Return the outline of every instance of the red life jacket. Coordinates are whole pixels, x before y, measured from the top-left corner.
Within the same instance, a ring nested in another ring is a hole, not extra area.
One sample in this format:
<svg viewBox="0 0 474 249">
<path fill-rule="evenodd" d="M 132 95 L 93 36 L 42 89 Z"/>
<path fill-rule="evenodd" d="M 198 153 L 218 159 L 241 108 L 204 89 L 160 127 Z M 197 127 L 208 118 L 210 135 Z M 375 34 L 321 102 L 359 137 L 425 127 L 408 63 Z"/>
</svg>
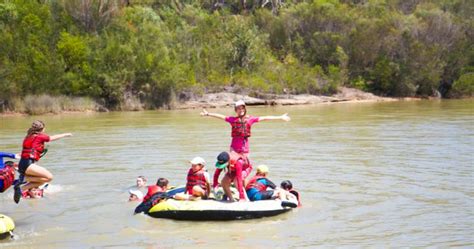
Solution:
<svg viewBox="0 0 474 249">
<path fill-rule="evenodd" d="M 246 138 L 251 136 L 251 125 L 246 121 L 248 121 L 248 117 L 246 116 L 241 118 L 236 118 L 234 122 L 231 123 L 232 129 L 231 137 L 242 137 Z"/>
<path fill-rule="evenodd" d="M 144 198 L 143 197 L 143 202 L 147 201 L 149 199 L 155 194 L 159 192 L 166 192 L 167 190 L 166 188 L 156 185 L 151 185 L 147 187 L 147 192 Z"/>
<path fill-rule="evenodd" d="M 188 193 L 192 193 L 192 191 L 193 187 L 197 185 L 201 187 L 203 190 L 207 191 L 207 186 L 205 174 L 206 170 L 202 169 L 196 172 L 193 172 L 192 167 L 188 172 L 187 178 L 186 191 Z"/>
<path fill-rule="evenodd" d="M 233 169 L 234 171 L 235 164 L 236 164 L 238 160 L 242 159 L 243 161 L 242 169 L 244 170 L 245 169 L 249 166 L 249 161 L 247 157 L 243 156 L 243 155 L 233 151 L 229 153 L 229 160 L 228 169 L 232 171 Z"/>
<path fill-rule="evenodd" d="M 259 192 L 262 192 L 266 190 L 267 188 L 268 187 L 264 184 L 260 182 L 257 181 L 260 179 L 266 178 L 258 175 L 255 175 L 248 183 L 245 189 L 248 190 L 252 188 L 256 188 Z"/>
<path fill-rule="evenodd" d="M 23 142 L 23 148 L 21 153 L 21 157 L 25 159 L 32 159 L 36 161 L 37 161 L 41 158 L 40 157 L 44 150 L 44 143 L 36 142 L 34 141 L 36 140 L 38 135 L 34 134 L 25 138 Z"/>
<path fill-rule="evenodd" d="M 151 198 L 155 193 L 159 192 L 159 187 L 156 185 L 151 185 L 147 187 L 147 192 L 144 198 L 143 197 L 143 202 L 144 202 Z"/>
<path fill-rule="evenodd" d="M 0 182 L 3 182 L 3 186 L 4 187 L 0 188 L 0 192 L 4 192 L 6 190 L 12 185 L 15 178 L 15 172 L 13 164 L 5 163 L 4 168 L 0 169 Z"/>
</svg>

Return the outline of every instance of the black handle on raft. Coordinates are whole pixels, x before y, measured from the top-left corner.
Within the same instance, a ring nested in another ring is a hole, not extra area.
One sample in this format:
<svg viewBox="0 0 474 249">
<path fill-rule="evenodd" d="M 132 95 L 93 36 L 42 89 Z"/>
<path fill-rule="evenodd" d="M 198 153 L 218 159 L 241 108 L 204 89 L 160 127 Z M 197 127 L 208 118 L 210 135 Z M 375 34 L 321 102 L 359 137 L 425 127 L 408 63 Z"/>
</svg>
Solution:
<svg viewBox="0 0 474 249">
<path fill-rule="evenodd" d="M 281 204 L 282 207 L 285 207 L 296 208 L 298 205 L 292 202 L 286 201 L 282 201 Z"/>
</svg>

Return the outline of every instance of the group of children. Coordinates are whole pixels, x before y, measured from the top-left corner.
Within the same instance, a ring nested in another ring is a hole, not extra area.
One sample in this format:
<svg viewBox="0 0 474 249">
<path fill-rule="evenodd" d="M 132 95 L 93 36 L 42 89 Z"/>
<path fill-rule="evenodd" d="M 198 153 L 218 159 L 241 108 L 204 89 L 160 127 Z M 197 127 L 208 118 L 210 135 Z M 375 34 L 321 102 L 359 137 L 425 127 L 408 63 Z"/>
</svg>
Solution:
<svg viewBox="0 0 474 249">
<path fill-rule="evenodd" d="M 301 205 L 298 191 L 293 190 L 292 182 L 288 180 L 282 181 L 279 188 L 270 180 L 267 177 L 270 169 L 265 165 L 258 165 L 255 175 L 245 184 L 246 196 L 250 201 L 267 200 L 271 199 L 292 200 L 297 200 L 300 207 Z M 205 167 L 205 160 L 199 157 L 197 157 L 190 161 L 191 167 L 188 173 L 186 186 L 183 193 L 176 193 L 172 198 L 179 200 L 193 200 L 202 198 L 205 199 L 211 197 L 211 187 L 209 175 Z M 148 180 L 143 176 L 137 176 L 136 185 L 129 189 L 129 201 L 145 202 L 155 194 L 161 192 L 165 192 L 169 190 L 169 181 L 165 178 L 159 178 L 155 185 L 146 185 Z M 229 201 L 233 201 L 233 193 L 225 193 Z M 213 192 L 213 198 L 217 198 L 215 192 Z M 219 186 L 215 183 L 214 191 Z M 204 177 L 200 179 L 201 174 Z M 227 192 L 225 188 L 222 189 Z M 245 194 L 243 200 L 245 200 Z"/>
<path fill-rule="evenodd" d="M 257 167 L 255 176 L 246 181 L 253 168 L 249 158 L 249 139 L 252 125 L 258 122 L 268 120 L 280 120 L 289 121 L 290 117 L 286 114 L 279 116 L 272 116 L 254 117 L 247 115 L 246 104 L 242 101 L 237 101 L 234 105 L 236 116 L 225 116 L 221 114 L 214 113 L 210 113 L 205 109 L 201 112 L 201 116 L 208 116 L 224 120 L 231 125 L 231 132 L 232 140 L 229 152 L 222 152 L 217 156 L 216 169 L 213 175 L 212 182 L 209 174 L 206 168 L 206 161 L 200 157 L 193 158 L 190 162 L 191 166 L 188 171 L 186 179 L 186 185 L 184 193 L 179 193 L 173 196 L 177 200 L 193 200 L 199 198 L 209 198 L 216 190 L 220 184 L 228 201 L 235 201 L 231 189 L 232 182 L 236 186 L 239 197 L 239 201 L 244 201 L 248 200 L 253 201 L 273 199 L 291 200 L 297 199 L 300 204 L 300 198 L 299 193 L 293 190 L 291 182 L 288 180 L 282 182 L 279 188 L 271 181 L 267 177 L 270 169 L 265 165 L 261 165 Z M 222 172 L 225 172 L 224 176 L 219 183 L 219 178 Z M 132 196 L 137 196 L 130 192 Z"/>
<path fill-rule="evenodd" d="M 259 165 L 256 170 L 256 174 L 248 181 L 246 179 L 252 168 L 249 162 L 239 157 L 235 157 L 231 156 L 232 153 L 223 152 L 218 155 L 213 179 L 212 188 L 209 175 L 206 169 L 206 163 L 204 159 L 197 157 L 190 161 L 191 167 L 188 172 L 185 192 L 180 194 L 175 195 L 175 199 L 182 200 L 192 200 L 198 198 L 203 198 L 205 199 L 210 197 L 211 192 L 215 193 L 220 184 L 225 194 L 226 199 L 232 203 L 234 200 L 234 196 L 231 190 L 231 184 L 235 182 L 239 196 L 239 201 L 244 201 L 248 200 L 253 201 L 274 199 L 289 200 L 297 200 L 299 203 L 299 194 L 292 187 L 290 180 L 283 181 L 279 189 L 273 182 L 267 178 L 269 171 L 268 166 L 264 165 Z M 224 169 L 226 173 L 219 185 L 219 176 Z M 240 179 L 236 176 L 240 174 Z M 239 169 L 242 172 L 238 173 Z"/>
<path fill-rule="evenodd" d="M 237 101 L 234 106 L 236 116 L 226 116 L 216 113 L 210 113 L 204 108 L 200 114 L 205 117 L 209 116 L 223 120 L 231 125 L 231 133 L 232 139 L 229 152 L 221 152 L 217 158 L 216 169 L 214 173 L 212 187 L 210 181 L 210 177 L 205 167 L 206 163 L 202 157 L 196 157 L 190 161 L 191 167 L 188 172 L 185 194 L 176 194 L 176 199 L 192 199 L 200 197 L 208 198 L 211 192 L 221 185 L 229 201 L 234 201 L 230 184 L 235 183 L 241 201 L 291 197 L 291 189 L 287 188 L 288 184 L 284 185 L 279 189 L 266 177 L 268 173 L 268 167 L 262 165 L 258 167 L 256 175 L 248 181 L 244 180 L 249 176 L 253 168 L 249 158 L 249 139 L 252 125 L 258 122 L 269 120 L 278 120 L 291 121 L 290 117 L 286 113 L 280 116 L 269 116 L 255 117 L 247 115 L 246 104 L 242 101 Z M 71 132 L 50 136 L 45 133 L 45 125 L 42 121 L 36 120 L 31 125 L 23 141 L 21 155 L 3 153 L 0 158 L 7 157 L 20 159 L 17 169 L 20 174 L 19 179 L 13 184 L 12 173 L 14 179 L 14 169 L 10 168 L 5 169 L 6 165 L 1 160 L 0 169 L 0 192 L 5 191 L 9 186 L 14 184 L 14 201 L 18 203 L 25 192 L 36 191 L 41 186 L 51 181 L 54 175 L 37 163 L 47 151 L 45 143 L 72 136 Z M 148 186 L 148 194 L 143 197 L 144 200 L 155 192 L 164 191 L 168 183 L 166 179 L 160 178 L 155 186 Z M 219 176 L 224 170 L 225 174 L 219 183 Z M 276 190 L 267 190 L 268 187 Z M 137 198 L 141 197 L 137 192 Z"/>
</svg>

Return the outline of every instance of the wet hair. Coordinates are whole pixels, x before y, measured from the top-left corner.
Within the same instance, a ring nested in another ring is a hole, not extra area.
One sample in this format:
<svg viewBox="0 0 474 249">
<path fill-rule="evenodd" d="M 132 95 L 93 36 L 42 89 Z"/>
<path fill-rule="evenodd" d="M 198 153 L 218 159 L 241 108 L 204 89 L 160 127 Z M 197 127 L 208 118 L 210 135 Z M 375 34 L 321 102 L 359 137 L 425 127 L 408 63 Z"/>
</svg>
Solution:
<svg viewBox="0 0 474 249">
<path fill-rule="evenodd" d="M 156 186 L 164 187 L 168 186 L 169 181 L 168 180 L 168 179 L 161 177 L 156 181 Z"/>
<path fill-rule="evenodd" d="M 291 190 L 293 187 L 291 181 L 287 180 L 283 181 L 282 181 L 280 185 L 281 188 L 287 190 Z"/>
<path fill-rule="evenodd" d="M 165 178 L 159 178 L 157 181 L 156 185 L 162 187 L 166 187 L 168 185 L 169 181 Z"/>
<path fill-rule="evenodd" d="M 35 120 L 32 124 L 30 128 L 29 128 L 27 132 L 27 136 L 30 136 L 34 134 L 38 134 L 38 133 L 42 132 L 45 126 L 44 122 L 43 122 L 39 120 Z"/>
<path fill-rule="evenodd" d="M 162 187 L 166 187 L 168 185 L 169 181 L 165 178 L 159 178 L 157 181 L 156 185 Z"/>
<path fill-rule="evenodd" d="M 141 176 L 136 177 L 142 179 L 145 183 L 147 180 L 144 176 L 140 175 Z"/>
</svg>

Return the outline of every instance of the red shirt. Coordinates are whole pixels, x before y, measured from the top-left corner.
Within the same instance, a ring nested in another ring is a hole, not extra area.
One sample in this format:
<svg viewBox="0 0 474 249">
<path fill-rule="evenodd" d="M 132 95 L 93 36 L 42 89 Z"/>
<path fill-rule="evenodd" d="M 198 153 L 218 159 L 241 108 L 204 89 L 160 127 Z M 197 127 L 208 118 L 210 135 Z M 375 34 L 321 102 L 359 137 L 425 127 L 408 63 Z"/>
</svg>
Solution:
<svg viewBox="0 0 474 249">
<path fill-rule="evenodd" d="M 25 137 L 24 141 L 23 142 L 23 149 L 21 155 L 22 158 L 27 159 L 33 159 L 37 162 L 40 158 L 40 155 L 43 153 L 44 149 L 44 143 L 50 141 L 50 137 L 47 134 L 43 133 L 38 133 L 40 134 L 35 134 Z"/>
<path fill-rule="evenodd" d="M 159 186 L 155 185 L 150 185 L 152 186 L 148 186 L 147 193 L 143 199 L 143 202 L 145 202 L 149 199 L 155 194 L 159 192 L 166 192 L 166 189 L 163 188 Z"/>
</svg>

